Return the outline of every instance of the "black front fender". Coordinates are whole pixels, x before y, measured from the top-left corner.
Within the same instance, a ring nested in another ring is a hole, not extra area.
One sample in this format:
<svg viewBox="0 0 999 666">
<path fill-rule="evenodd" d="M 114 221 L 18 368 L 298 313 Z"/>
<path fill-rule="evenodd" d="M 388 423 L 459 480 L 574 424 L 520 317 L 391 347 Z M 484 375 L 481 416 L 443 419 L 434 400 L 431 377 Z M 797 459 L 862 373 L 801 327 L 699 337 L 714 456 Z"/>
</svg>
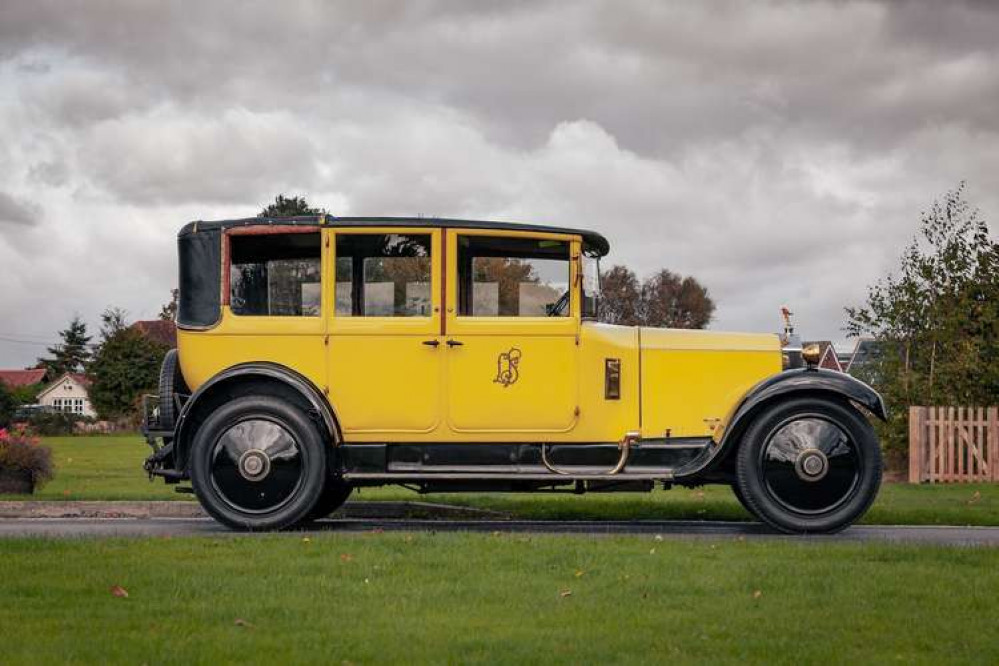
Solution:
<svg viewBox="0 0 999 666">
<path fill-rule="evenodd" d="M 820 393 L 833 394 L 862 406 L 883 421 L 887 419 L 887 411 L 882 398 L 875 390 L 865 383 L 845 373 L 822 369 L 805 368 L 786 371 L 768 378 L 754 386 L 744 397 L 728 421 L 725 437 L 735 429 L 740 421 L 750 414 L 759 406 L 775 397 L 793 393 Z"/>
<path fill-rule="evenodd" d="M 761 381 L 748 391 L 732 412 L 720 434 L 716 434 L 716 445 L 712 450 L 712 454 L 695 467 L 683 471 L 683 477 L 707 477 L 737 446 L 739 440 L 750 424 L 758 411 L 775 399 L 805 395 L 820 396 L 848 401 L 859 405 L 883 421 L 887 420 L 887 411 L 881 396 L 867 384 L 845 373 L 822 369 L 805 368 L 788 370 Z"/>
</svg>

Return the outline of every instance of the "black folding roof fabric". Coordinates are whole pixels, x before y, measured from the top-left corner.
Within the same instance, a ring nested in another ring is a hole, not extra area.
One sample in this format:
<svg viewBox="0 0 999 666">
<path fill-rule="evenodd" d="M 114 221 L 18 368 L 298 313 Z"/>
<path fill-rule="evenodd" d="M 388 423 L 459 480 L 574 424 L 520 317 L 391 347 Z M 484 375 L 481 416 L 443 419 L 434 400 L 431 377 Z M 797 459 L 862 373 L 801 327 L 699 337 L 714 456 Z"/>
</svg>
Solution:
<svg viewBox="0 0 999 666">
<path fill-rule="evenodd" d="M 459 219 L 411 217 L 340 217 L 319 215 L 278 218 L 257 217 L 229 220 L 211 221 L 197 221 L 189 223 L 182 228 L 177 236 L 181 238 L 203 230 L 221 230 L 233 227 L 287 225 L 300 226 L 359 227 L 372 226 L 394 226 L 442 228 L 493 229 L 499 230 L 573 234 L 582 236 L 585 249 L 600 256 L 605 256 L 609 251 L 609 244 L 605 237 L 596 232 L 586 230 L 517 223 Z"/>
</svg>

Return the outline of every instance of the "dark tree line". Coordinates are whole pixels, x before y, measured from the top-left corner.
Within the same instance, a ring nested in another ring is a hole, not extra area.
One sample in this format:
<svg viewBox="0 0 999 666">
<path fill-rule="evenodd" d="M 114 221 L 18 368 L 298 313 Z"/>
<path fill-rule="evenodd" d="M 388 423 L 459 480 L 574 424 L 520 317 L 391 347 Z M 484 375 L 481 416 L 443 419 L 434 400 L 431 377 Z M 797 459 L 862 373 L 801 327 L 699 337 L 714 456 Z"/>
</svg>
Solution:
<svg viewBox="0 0 999 666">
<path fill-rule="evenodd" d="M 706 288 L 693 277 L 684 277 L 665 269 L 656 272 L 641 283 L 633 271 L 624 266 L 616 265 L 601 274 L 600 320 L 604 322 L 630 326 L 639 325 L 657 327 L 695 329 L 705 328 L 711 321 L 715 308 Z"/>
</svg>

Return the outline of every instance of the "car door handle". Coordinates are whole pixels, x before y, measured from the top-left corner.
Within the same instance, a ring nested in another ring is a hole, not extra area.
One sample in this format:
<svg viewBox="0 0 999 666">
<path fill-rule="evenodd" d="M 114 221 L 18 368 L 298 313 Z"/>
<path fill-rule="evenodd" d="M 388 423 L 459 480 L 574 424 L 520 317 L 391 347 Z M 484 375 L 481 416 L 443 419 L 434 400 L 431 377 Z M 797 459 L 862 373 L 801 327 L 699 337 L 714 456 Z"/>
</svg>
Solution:
<svg viewBox="0 0 999 666">
<path fill-rule="evenodd" d="M 421 342 L 423 343 L 422 344 L 427 346 L 434 347 L 434 348 L 439 347 L 440 343 L 438 340 L 426 340 Z"/>
<path fill-rule="evenodd" d="M 464 346 L 462 345 L 465 343 L 458 341 L 452 340 L 448 340 L 446 343 L 448 347 Z"/>
</svg>

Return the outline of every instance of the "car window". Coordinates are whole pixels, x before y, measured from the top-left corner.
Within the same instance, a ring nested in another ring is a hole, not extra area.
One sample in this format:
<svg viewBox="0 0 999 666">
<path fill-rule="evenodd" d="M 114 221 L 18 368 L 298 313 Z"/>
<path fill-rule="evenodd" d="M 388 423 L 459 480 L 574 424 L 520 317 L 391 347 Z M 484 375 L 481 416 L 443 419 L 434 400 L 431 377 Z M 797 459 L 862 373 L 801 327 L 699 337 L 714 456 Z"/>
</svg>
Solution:
<svg viewBox="0 0 999 666">
<path fill-rule="evenodd" d="M 235 315 L 277 316 L 319 316 L 321 296 L 321 241 L 319 232 L 294 234 L 234 235 L 229 237 L 230 257 L 230 308 Z"/>
<path fill-rule="evenodd" d="M 568 242 L 564 241 L 516 237 L 478 236 L 458 236 L 459 316 L 520 317 L 569 316 L 570 251 Z"/>
<path fill-rule="evenodd" d="M 336 238 L 335 316 L 410 317 L 430 317 L 432 308 L 431 287 L 431 234 L 338 234 Z"/>
</svg>

